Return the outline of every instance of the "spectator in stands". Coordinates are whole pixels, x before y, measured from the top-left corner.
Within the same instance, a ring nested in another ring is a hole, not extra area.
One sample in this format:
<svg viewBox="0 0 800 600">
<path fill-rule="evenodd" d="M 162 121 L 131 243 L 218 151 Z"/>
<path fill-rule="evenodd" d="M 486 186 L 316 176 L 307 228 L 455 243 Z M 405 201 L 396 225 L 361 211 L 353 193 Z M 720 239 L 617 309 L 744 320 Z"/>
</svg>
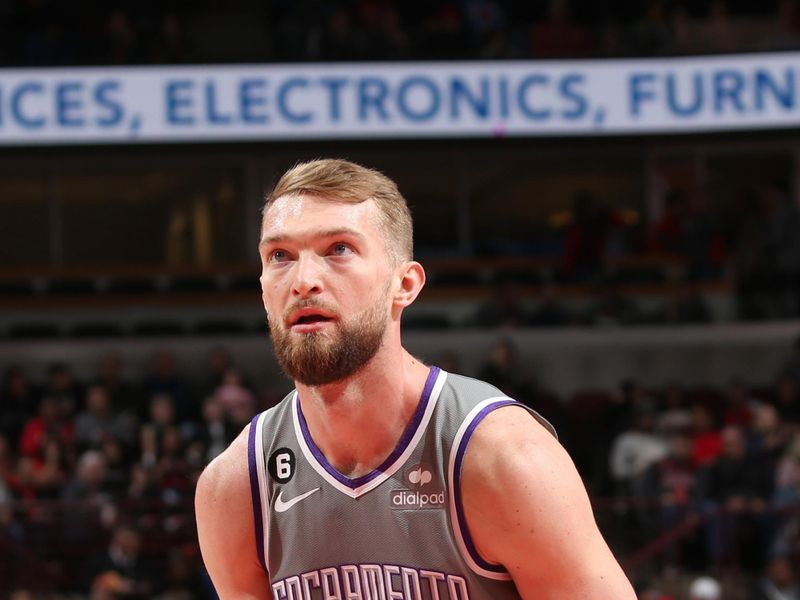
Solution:
<svg viewBox="0 0 800 600">
<path fill-rule="evenodd" d="M 164 600 L 192 600 L 207 596 L 199 576 L 198 552 L 190 547 L 185 546 L 168 551 L 164 579 L 164 589 L 159 599 Z"/>
<path fill-rule="evenodd" d="M 42 395 L 57 400 L 60 405 L 60 412 L 63 419 L 72 420 L 77 412 L 82 406 L 82 401 L 84 392 L 81 385 L 76 381 L 70 368 L 65 364 L 53 364 L 49 369 L 47 381 L 44 389 Z"/>
<path fill-rule="evenodd" d="M 757 546 L 761 551 L 760 556 L 764 556 L 771 541 L 774 525 L 770 515 L 765 513 L 772 494 L 773 474 L 759 457 L 748 457 L 744 432 L 736 427 L 728 426 L 722 430 L 723 450 L 722 455 L 704 469 L 700 478 L 699 490 L 704 509 L 709 516 L 706 529 L 709 557 L 714 565 L 720 567 L 738 566 L 741 562 L 741 548 L 745 540 L 739 539 L 745 522 L 756 526 Z M 747 540 L 751 545 L 754 540 Z"/>
<path fill-rule="evenodd" d="M 677 382 L 673 381 L 665 388 L 660 406 L 656 424 L 657 430 L 664 433 L 687 432 L 691 430 L 691 413 L 686 406 L 685 395 L 682 386 Z"/>
<path fill-rule="evenodd" d="M 800 229 L 800 209 L 787 190 L 787 186 L 781 182 L 772 182 L 762 191 L 762 201 L 766 217 L 766 223 L 769 231 L 768 244 L 776 294 L 776 317 L 783 318 L 797 316 L 800 311 L 800 238 L 797 234 Z"/>
<path fill-rule="evenodd" d="M 35 414 L 36 404 L 36 392 L 22 368 L 18 366 L 12 366 L 5 372 L 0 390 L 0 433 L 8 437 L 10 443 L 16 446 L 23 428 L 28 420 Z"/>
<path fill-rule="evenodd" d="M 449 59 L 464 58 L 470 54 L 470 41 L 466 29 L 464 15 L 459 2 L 454 0 L 431 4 L 431 11 L 425 11 L 417 17 L 422 23 L 421 41 L 419 50 L 423 56 L 435 59 Z"/>
<path fill-rule="evenodd" d="M 159 591 L 156 572 L 141 555 L 142 540 L 140 534 L 133 526 L 121 525 L 114 530 L 110 544 L 106 551 L 98 555 L 90 562 L 86 578 L 85 590 L 94 598 L 114 598 L 143 599 L 150 598 Z"/>
<path fill-rule="evenodd" d="M 141 391 L 131 382 L 124 378 L 124 358 L 119 352 L 111 352 L 102 357 L 99 372 L 96 378 L 95 383 L 103 387 L 106 391 L 110 399 L 111 408 L 112 412 L 131 411 L 138 412 L 140 403 Z"/>
<path fill-rule="evenodd" d="M 151 401 L 149 414 L 150 418 L 148 422 L 144 423 L 140 429 L 141 462 L 148 466 L 156 465 L 161 454 L 161 448 L 164 436 L 168 429 L 176 427 L 176 419 L 174 403 L 172 397 L 165 393 L 161 393 L 154 396 Z"/>
<path fill-rule="evenodd" d="M 110 499 L 106 484 L 106 461 L 104 455 L 96 450 L 88 450 L 80 456 L 77 464 L 74 478 L 70 480 L 64 488 L 62 495 L 64 499 L 71 501 L 77 501 L 97 507 L 105 503 Z"/>
<path fill-rule="evenodd" d="M 758 403 L 757 399 L 751 397 L 747 384 L 740 379 L 735 378 L 728 384 L 723 411 L 723 424 L 745 428 L 749 427 L 753 420 L 753 415 Z"/>
<path fill-rule="evenodd" d="M 313 58 L 317 60 L 338 61 L 352 61 L 364 59 L 366 55 L 364 33 L 354 21 L 354 16 L 349 6 L 335 6 L 330 8 L 319 40 L 318 53 L 314 53 Z"/>
<path fill-rule="evenodd" d="M 775 470 L 775 490 L 773 498 L 773 504 L 778 511 L 778 531 L 774 546 L 774 550 L 780 553 L 791 554 L 793 545 L 792 536 L 800 533 L 800 514 L 796 509 L 800 504 L 800 434 L 795 434 L 794 438 L 788 445 Z"/>
<path fill-rule="evenodd" d="M 149 46 L 148 51 L 149 62 L 156 64 L 182 64 L 190 61 L 193 55 L 192 45 L 187 38 L 181 17 L 175 13 L 169 12 L 160 16 L 156 38 Z"/>
<path fill-rule="evenodd" d="M 139 35 L 128 12 L 121 8 L 113 9 L 108 15 L 105 22 L 105 55 L 110 62 L 118 65 L 135 63 L 141 61 L 141 50 L 138 39 Z"/>
<path fill-rule="evenodd" d="M 252 391 L 244 385 L 241 372 L 233 367 L 226 371 L 221 385 L 216 389 L 214 394 L 218 399 L 224 408 L 227 416 L 237 431 L 246 425 L 256 412 L 256 399 Z"/>
<path fill-rule="evenodd" d="M 6 482 L 13 469 L 14 462 L 14 458 L 11 445 L 7 436 L 0 433 L 0 486 L 3 486 Z"/>
<path fill-rule="evenodd" d="M 23 429 L 20 439 L 20 451 L 22 455 L 43 460 L 45 447 L 48 441 L 53 440 L 65 450 L 72 447 L 74 439 L 74 423 L 64 417 L 63 408 L 64 404 L 54 397 L 43 397 L 39 404 L 37 416 L 29 419 Z"/>
<path fill-rule="evenodd" d="M 698 403 L 694 404 L 691 408 L 693 447 L 692 454 L 695 465 L 702 466 L 711 463 L 722 453 L 722 438 L 716 424 L 714 414 L 707 405 Z"/>
<path fill-rule="evenodd" d="M 150 399 L 159 394 L 166 394 L 170 396 L 174 405 L 174 409 L 177 420 L 182 421 L 195 421 L 199 416 L 199 408 L 192 398 L 192 391 L 190 385 L 178 372 L 177 361 L 174 352 L 168 349 L 160 349 L 155 355 L 152 361 L 150 370 L 144 385 L 144 398 Z"/>
<path fill-rule="evenodd" d="M 529 319 L 528 314 L 523 305 L 519 288 L 512 282 L 503 282 L 493 287 L 491 297 L 478 308 L 473 321 L 479 327 L 520 327 L 526 325 Z"/>
<path fill-rule="evenodd" d="M 686 7 L 681 5 L 673 5 L 670 14 L 671 45 L 669 53 L 683 55 L 696 54 L 702 43 L 702 37 L 698 35 L 697 28 L 694 23 L 690 18 Z"/>
<path fill-rule="evenodd" d="M 232 358 L 228 350 L 222 347 L 215 347 L 209 353 L 204 374 L 205 381 L 203 382 L 202 391 L 206 396 L 213 394 L 220 385 L 222 385 L 226 372 L 230 369 L 234 367 Z"/>
<path fill-rule="evenodd" d="M 234 438 L 238 431 L 232 426 L 231 421 L 227 418 L 225 408 L 217 396 L 210 396 L 203 402 L 203 420 L 198 437 L 202 444 L 204 457 L 208 463 L 224 450 Z"/>
<path fill-rule="evenodd" d="M 713 212 L 705 190 L 697 190 L 691 197 L 691 206 L 684 227 L 684 237 L 682 254 L 686 262 L 686 278 L 690 281 L 699 281 L 718 278 L 721 274 L 726 252 L 723 231 L 719 224 L 719 218 Z"/>
<path fill-rule="evenodd" d="M 612 443 L 609 459 L 610 470 L 618 496 L 628 498 L 634 495 L 638 495 L 639 478 L 655 463 L 663 459 L 668 454 L 668 446 L 664 439 L 655 431 L 656 407 L 651 401 L 634 406 L 633 423 L 629 428 L 618 435 Z"/>
<path fill-rule="evenodd" d="M 585 57 L 592 53 L 594 46 L 594 41 L 587 28 L 573 19 L 568 0 L 549 0 L 546 19 L 534 25 L 531 30 L 531 52 L 534 57 L 541 58 L 550 58 Z"/>
<path fill-rule="evenodd" d="M 692 449 L 691 438 L 685 433 L 676 432 L 669 437 L 669 454 L 648 467 L 642 476 L 640 487 L 641 498 L 645 501 L 643 514 L 650 537 L 654 538 L 672 530 L 681 524 L 693 513 L 696 494 L 697 468 L 692 459 Z M 679 557 L 677 545 L 672 544 L 665 551 L 665 556 L 670 564 L 677 564 Z"/>
<path fill-rule="evenodd" d="M 661 0 L 649 0 L 642 16 L 633 26 L 631 30 L 632 44 L 632 50 L 638 55 L 662 55 L 672 46 L 671 31 L 667 19 L 666 1 Z"/>
<path fill-rule="evenodd" d="M 184 441 L 179 428 L 171 426 L 164 429 L 161 437 L 157 470 L 159 478 L 159 485 L 164 492 L 161 496 L 169 502 L 176 502 L 190 493 L 193 483 L 191 465 L 187 459 L 185 453 Z"/>
<path fill-rule="evenodd" d="M 582 282 L 597 281 L 604 271 L 608 243 L 615 230 L 631 222 L 632 216 L 626 212 L 609 209 L 599 201 L 589 191 L 581 191 L 574 196 L 572 209 L 569 214 L 553 216 L 550 220 L 554 223 L 564 221 L 568 222 L 563 257 L 563 273 L 567 279 Z"/>
<path fill-rule="evenodd" d="M 676 254 L 681 254 L 685 251 L 686 241 L 686 233 L 690 211 L 689 195 L 683 190 L 679 189 L 673 189 L 668 192 L 664 200 L 664 210 L 662 214 L 656 221 L 652 228 L 650 243 L 650 250 L 657 253 Z"/>
<path fill-rule="evenodd" d="M 773 473 L 790 440 L 790 431 L 782 420 L 776 408 L 769 404 L 756 404 L 753 410 L 753 422 L 747 438 L 748 451 L 750 455 L 758 457 Z"/>
<path fill-rule="evenodd" d="M 497 387 L 508 395 L 526 403 L 530 395 L 530 382 L 525 379 L 525 373 L 530 373 L 530 369 L 523 369 L 518 361 L 517 349 L 512 340 L 505 338 L 497 341 L 492 347 L 487 361 L 480 367 L 479 377 Z"/>
<path fill-rule="evenodd" d="M 727 5 L 724 0 L 712 0 L 709 6 L 707 18 L 704 20 L 701 35 L 704 41 L 704 51 L 714 53 L 722 53 L 731 52 L 736 49 L 736 36 L 731 21 Z"/>
<path fill-rule="evenodd" d="M 118 440 L 128 446 L 133 445 L 136 423 L 132 414 L 126 412 L 114 413 L 107 390 L 104 386 L 95 384 L 89 387 L 86 394 L 86 408 L 77 415 L 75 422 L 75 442 L 79 449 L 99 448 L 110 439 Z"/>
<path fill-rule="evenodd" d="M 740 318 L 750 320 L 768 318 L 770 311 L 769 286 L 773 267 L 770 263 L 769 250 L 769 230 L 766 220 L 764 204 L 761 198 L 762 194 L 753 189 L 746 192 L 742 198 L 730 236 L 734 251 L 733 255 L 737 286 L 738 313 Z"/>
<path fill-rule="evenodd" d="M 70 516 L 64 527 L 64 535 L 71 544 L 85 544 L 102 532 L 104 527 L 109 525 L 116 516 L 116 510 L 106 478 L 106 462 L 104 456 L 97 450 L 88 450 L 81 455 L 76 468 L 74 477 L 64 487 L 62 497 Z"/>
<path fill-rule="evenodd" d="M 777 4 L 772 30 L 763 42 L 765 49 L 778 51 L 795 50 L 800 46 L 800 10 L 797 0 L 779 0 Z"/>
<path fill-rule="evenodd" d="M 26 524 L 20 522 L 15 513 L 14 499 L 9 489 L 4 487 L 0 480 L 0 560 L 0 591 L 7 590 L 16 580 L 18 584 L 22 582 L 21 574 L 25 568 L 27 535 Z"/>
<path fill-rule="evenodd" d="M 798 585 L 796 568 L 787 556 L 780 555 L 772 558 L 765 570 L 764 576 L 757 584 L 748 597 L 748 600 L 800 600 L 800 585 Z"/>
<path fill-rule="evenodd" d="M 776 407 L 782 418 L 787 422 L 795 426 L 800 426 L 800 386 L 796 377 L 789 372 L 780 376 L 775 387 L 775 399 Z"/>
</svg>

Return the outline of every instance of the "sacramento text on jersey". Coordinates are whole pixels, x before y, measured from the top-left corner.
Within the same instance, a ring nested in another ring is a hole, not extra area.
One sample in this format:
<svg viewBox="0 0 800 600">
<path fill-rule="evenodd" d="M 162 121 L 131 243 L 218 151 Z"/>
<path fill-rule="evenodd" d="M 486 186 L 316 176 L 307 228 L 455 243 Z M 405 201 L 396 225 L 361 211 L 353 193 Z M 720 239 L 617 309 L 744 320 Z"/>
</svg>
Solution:
<svg viewBox="0 0 800 600">
<path fill-rule="evenodd" d="M 335 566 L 307 572 L 280 580 L 272 584 L 272 589 L 275 600 L 470 600 L 466 579 L 459 576 L 440 572 L 395 565 L 360 564 Z"/>
</svg>

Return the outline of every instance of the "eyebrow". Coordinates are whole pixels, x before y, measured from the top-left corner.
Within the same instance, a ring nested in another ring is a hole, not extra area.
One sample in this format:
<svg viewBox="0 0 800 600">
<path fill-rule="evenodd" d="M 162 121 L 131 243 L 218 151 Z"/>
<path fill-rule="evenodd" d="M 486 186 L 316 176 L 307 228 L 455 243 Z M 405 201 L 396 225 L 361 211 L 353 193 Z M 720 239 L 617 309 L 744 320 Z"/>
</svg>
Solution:
<svg viewBox="0 0 800 600">
<path fill-rule="evenodd" d="M 360 240 L 364 239 L 363 234 L 357 230 L 345 227 L 330 229 L 314 232 L 308 235 L 317 238 L 329 238 L 343 236 L 354 237 Z M 284 234 L 277 234 L 275 235 L 262 237 L 259 243 L 259 247 L 284 242 L 292 237 Z"/>
</svg>

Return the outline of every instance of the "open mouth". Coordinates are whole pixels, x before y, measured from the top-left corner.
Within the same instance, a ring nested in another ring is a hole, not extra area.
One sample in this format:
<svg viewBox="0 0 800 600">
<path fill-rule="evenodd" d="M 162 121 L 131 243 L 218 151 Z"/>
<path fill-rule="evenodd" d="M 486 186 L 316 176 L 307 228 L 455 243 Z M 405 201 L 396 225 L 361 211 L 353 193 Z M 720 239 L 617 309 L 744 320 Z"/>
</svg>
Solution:
<svg viewBox="0 0 800 600">
<path fill-rule="evenodd" d="M 316 314 L 309 315 L 305 315 L 300 317 L 295 321 L 294 325 L 310 324 L 329 321 L 333 320 L 329 317 L 326 317 L 322 315 Z"/>
<path fill-rule="evenodd" d="M 334 316 L 330 313 L 319 309 L 308 308 L 295 312 L 289 320 L 290 327 L 305 327 L 319 325 L 334 320 Z"/>
</svg>

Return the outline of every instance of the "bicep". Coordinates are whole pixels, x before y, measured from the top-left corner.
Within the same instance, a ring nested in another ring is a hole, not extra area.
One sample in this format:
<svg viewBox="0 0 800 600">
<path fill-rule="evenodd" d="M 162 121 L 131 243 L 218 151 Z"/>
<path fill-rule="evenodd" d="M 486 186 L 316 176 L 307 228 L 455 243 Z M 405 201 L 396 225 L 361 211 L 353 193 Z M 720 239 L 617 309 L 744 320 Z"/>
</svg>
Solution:
<svg viewBox="0 0 800 600">
<path fill-rule="evenodd" d="M 462 482 L 467 521 L 479 550 L 488 559 L 506 566 L 523 598 L 562 600 L 588 597 L 604 600 L 633 599 L 634 594 L 629 582 L 598 530 L 585 489 L 570 458 L 559 444 L 530 418 L 520 418 L 519 408 L 505 408 L 490 414 L 479 427 L 467 451 Z"/>
<path fill-rule="evenodd" d="M 195 503 L 199 542 L 204 562 L 220 599 L 272 600 L 269 579 L 258 559 L 255 538 L 255 529 L 247 470 L 246 445 L 242 457 L 238 438 L 226 452 L 208 466 L 198 482 Z M 240 457 L 245 467 L 240 467 Z"/>
</svg>

